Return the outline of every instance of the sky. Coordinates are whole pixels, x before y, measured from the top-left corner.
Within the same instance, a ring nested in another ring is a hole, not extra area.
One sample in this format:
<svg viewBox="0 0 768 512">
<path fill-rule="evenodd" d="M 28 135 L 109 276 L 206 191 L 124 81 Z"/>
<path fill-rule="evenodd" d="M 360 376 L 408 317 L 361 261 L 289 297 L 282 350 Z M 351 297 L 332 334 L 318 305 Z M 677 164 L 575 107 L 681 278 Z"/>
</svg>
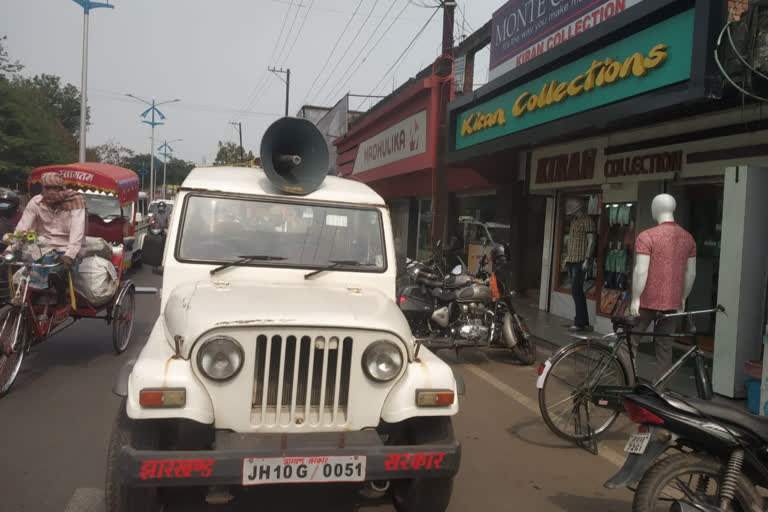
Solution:
<svg viewBox="0 0 768 512">
<path fill-rule="evenodd" d="M 303 104 L 333 106 L 345 93 L 385 95 L 432 62 L 440 52 L 442 33 L 442 12 L 437 12 L 418 39 L 390 74 L 386 74 L 433 13 L 436 0 L 109 0 L 115 9 L 92 9 L 89 24 L 88 93 L 91 121 L 86 140 L 89 147 L 112 140 L 137 152 L 150 152 L 150 126 L 140 122 L 145 105 L 124 95 L 130 93 L 157 102 L 179 98 L 180 102 L 159 107 L 166 117 L 165 124 L 156 128 L 156 148 L 164 140 L 183 139 L 171 145 L 176 157 L 202 164 L 214 162 L 218 140 L 237 142 L 238 132 L 231 122 L 242 122 L 243 145 L 257 154 L 262 133 L 284 112 L 285 84 L 266 68 L 291 68 L 290 114 L 294 116 Z M 24 76 L 46 73 L 58 75 L 80 88 L 83 23 L 83 10 L 73 0 L 1 0 L 0 5 L 0 36 L 7 35 L 7 52 L 25 66 Z M 468 35 L 488 21 L 505 0 L 462 0 L 456 14 L 455 36 Z M 476 56 L 475 83 L 487 82 L 489 54 L 487 48 Z M 352 99 L 351 108 L 368 109 L 371 100 Z"/>
</svg>

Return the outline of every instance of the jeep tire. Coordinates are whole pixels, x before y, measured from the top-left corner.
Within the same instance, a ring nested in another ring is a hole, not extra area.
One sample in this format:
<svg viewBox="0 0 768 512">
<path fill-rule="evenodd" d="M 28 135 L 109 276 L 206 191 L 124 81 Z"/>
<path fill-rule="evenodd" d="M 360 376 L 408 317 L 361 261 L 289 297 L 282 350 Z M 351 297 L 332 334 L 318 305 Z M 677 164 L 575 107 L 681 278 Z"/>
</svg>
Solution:
<svg viewBox="0 0 768 512">
<path fill-rule="evenodd" d="M 452 493 L 453 477 L 441 477 L 437 478 L 425 478 L 405 480 L 397 480 L 392 482 L 392 492 L 395 509 L 399 512 L 444 512 L 448 507 Z M 408 424 L 405 432 L 407 444 L 433 444 L 450 442 L 454 440 L 454 436 L 451 417 L 426 417 L 407 420 Z"/>
<path fill-rule="evenodd" d="M 151 427 L 157 427 L 156 422 L 145 420 L 131 420 L 126 414 L 126 398 L 121 401 L 110 439 L 108 448 L 105 490 L 106 512 L 151 512 L 157 509 L 157 489 L 151 488 L 139 488 L 127 487 L 121 483 L 117 464 L 120 451 L 123 446 L 130 446 L 136 449 L 156 449 L 158 445 L 159 432 Z"/>
</svg>

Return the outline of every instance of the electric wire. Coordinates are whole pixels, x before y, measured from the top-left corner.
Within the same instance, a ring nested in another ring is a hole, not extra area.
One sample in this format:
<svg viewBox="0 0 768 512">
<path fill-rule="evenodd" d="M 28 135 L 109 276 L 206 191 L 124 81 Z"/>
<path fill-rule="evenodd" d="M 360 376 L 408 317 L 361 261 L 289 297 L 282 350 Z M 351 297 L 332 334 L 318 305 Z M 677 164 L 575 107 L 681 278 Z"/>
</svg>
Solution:
<svg viewBox="0 0 768 512">
<path fill-rule="evenodd" d="M 367 60 L 369 55 L 366 55 L 348 77 L 348 72 L 363 53 L 371 41 L 375 37 L 378 27 L 373 31 L 368 39 L 360 49 L 355 57 L 347 68 L 340 76 L 340 78 L 336 85 L 331 89 L 331 93 L 325 98 L 325 103 L 340 93 L 349 81 L 355 75 L 362 65 Z M 406 2 L 401 10 L 375 43 L 372 48 L 377 48 L 379 44 L 395 23 L 399 20 L 401 16 L 410 4 L 409 2 Z M 396 4 L 398 0 L 394 0 L 387 11 L 384 16 L 386 17 Z"/>
<path fill-rule="evenodd" d="M 440 7 L 436 7 L 427 21 L 417 33 L 408 45 L 398 57 L 370 92 L 369 95 L 373 95 L 394 68 L 413 46 L 418 39 L 434 18 L 437 13 L 440 9 Z"/>
<path fill-rule="evenodd" d="M 369 21 L 371 16 L 375 10 L 379 0 L 374 0 L 371 9 L 368 14 L 368 15 L 360 26 L 357 32 L 348 44 L 345 50 L 341 55 L 321 86 L 312 95 L 312 99 L 315 99 L 328 83 L 328 82 L 334 75 L 340 64 L 344 59 L 345 56 L 349 53 L 352 46 L 358 38 Z"/>
<path fill-rule="evenodd" d="M 284 63 L 286 64 L 292 54 L 296 43 L 299 39 L 298 35 L 300 35 L 303 33 L 303 29 L 307 21 L 314 6 L 315 0 L 310 0 L 307 10 L 307 12 L 299 28 L 297 33 L 297 37 L 294 37 L 291 45 L 285 58 L 283 63 L 280 64 L 281 68 Z"/>
<path fill-rule="evenodd" d="M 283 44 L 280 50 L 277 54 L 276 60 L 281 61 L 284 51 L 287 46 L 288 41 L 292 34 L 293 34 L 293 30 L 301 8 L 304 5 L 300 3 L 297 6 L 295 14 L 290 27 L 283 42 Z M 296 41 L 297 37 L 293 37 L 293 41 Z"/>
<path fill-rule="evenodd" d="M 328 64 L 334 53 L 339 43 L 345 34 L 362 4 L 363 4 L 364 0 L 360 0 L 357 5 L 352 15 L 349 19 L 345 27 L 340 34 L 335 43 L 325 62 L 318 73 L 310 86 L 306 95 L 304 99 L 303 104 L 307 104 L 307 99 L 314 89 L 314 87 Z"/>
<path fill-rule="evenodd" d="M 267 70 L 263 70 L 261 76 L 257 81 L 257 84 L 254 88 L 246 101 L 240 109 L 244 111 L 250 109 L 255 101 L 261 93 L 261 90 L 266 83 L 269 76 Z M 294 1 L 290 0 L 290 4 L 283 19 L 283 23 L 280 30 L 269 60 L 270 62 L 273 60 L 281 39 L 291 10 L 294 5 Z M 230 120 L 230 122 L 236 121 L 239 115 L 235 114 Z"/>
</svg>

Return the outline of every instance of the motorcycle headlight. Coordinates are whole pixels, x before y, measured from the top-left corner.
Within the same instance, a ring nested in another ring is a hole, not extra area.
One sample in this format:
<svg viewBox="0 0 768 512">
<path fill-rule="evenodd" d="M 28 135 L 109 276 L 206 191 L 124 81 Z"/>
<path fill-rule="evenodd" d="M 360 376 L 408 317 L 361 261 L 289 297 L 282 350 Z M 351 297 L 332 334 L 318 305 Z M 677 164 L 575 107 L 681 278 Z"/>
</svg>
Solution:
<svg viewBox="0 0 768 512">
<path fill-rule="evenodd" d="M 240 344 L 232 338 L 224 336 L 220 336 L 205 341 L 199 351 L 197 357 L 198 366 L 201 372 L 208 378 L 218 381 L 224 381 L 233 378 L 241 370 L 244 360 L 244 352 Z"/>
<path fill-rule="evenodd" d="M 385 382 L 392 380 L 398 375 L 403 365 L 403 356 L 401 350 L 393 343 L 389 341 L 381 340 L 373 343 L 365 350 L 362 359 L 362 364 L 365 374 L 374 381 Z"/>
<path fill-rule="evenodd" d="M 155 235 L 159 235 L 161 233 L 161 229 L 157 228 L 151 228 L 151 234 Z"/>
</svg>

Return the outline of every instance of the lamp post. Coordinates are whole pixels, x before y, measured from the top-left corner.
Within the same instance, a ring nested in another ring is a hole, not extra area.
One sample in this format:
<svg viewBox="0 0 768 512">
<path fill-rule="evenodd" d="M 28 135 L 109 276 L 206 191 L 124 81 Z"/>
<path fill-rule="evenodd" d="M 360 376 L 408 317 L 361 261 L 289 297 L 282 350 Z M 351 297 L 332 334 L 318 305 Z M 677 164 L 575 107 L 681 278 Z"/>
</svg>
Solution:
<svg viewBox="0 0 768 512">
<path fill-rule="evenodd" d="M 114 6 L 107 3 L 99 2 L 92 2 L 89 0 L 72 0 L 82 7 L 84 12 L 83 33 L 82 58 L 81 75 L 80 122 L 79 161 L 85 162 L 86 142 L 87 94 L 87 74 L 88 52 L 88 35 L 89 13 L 90 9 L 101 8 L 109 8 L 113 10 Z"/>
<path fill-rule="evenodd" d="M 150 101 L 126 92 L 125 95 L 132 98 L 140 101 L 146 104 L 150 107 L 141 114 L 142 122 L 148 124 L 152 127 L 151 136 L 151 148 L 150 171 L 150 200 L 154 199 L 155 176 L 154 173 L 154 149 L 155 151 L 154 140 L 155 126 L 165 124 L 160 121 L 156 121 L 156 114 L 161 120 L 165 120 L 165 116 L 156 108 L 161 105 L 180 101 L 180 99 L 176 99 L 157 102 L 154 98 Z M 145 119 L 151 114 L 150 120 Z"/>
<path fill-rule="evenodd" d="M 166 176 L 167 158 L 172 154 L 173 149 L 168 143 L 178 142 L 184 139 L 174 139 L 170 141 L 165 139 L 162 145 L 158 147 L 160 154 L 164 157 L 163 170 L 163 187 L 162 198 L 166 200 L 167 189 Z"/>
</svg>

